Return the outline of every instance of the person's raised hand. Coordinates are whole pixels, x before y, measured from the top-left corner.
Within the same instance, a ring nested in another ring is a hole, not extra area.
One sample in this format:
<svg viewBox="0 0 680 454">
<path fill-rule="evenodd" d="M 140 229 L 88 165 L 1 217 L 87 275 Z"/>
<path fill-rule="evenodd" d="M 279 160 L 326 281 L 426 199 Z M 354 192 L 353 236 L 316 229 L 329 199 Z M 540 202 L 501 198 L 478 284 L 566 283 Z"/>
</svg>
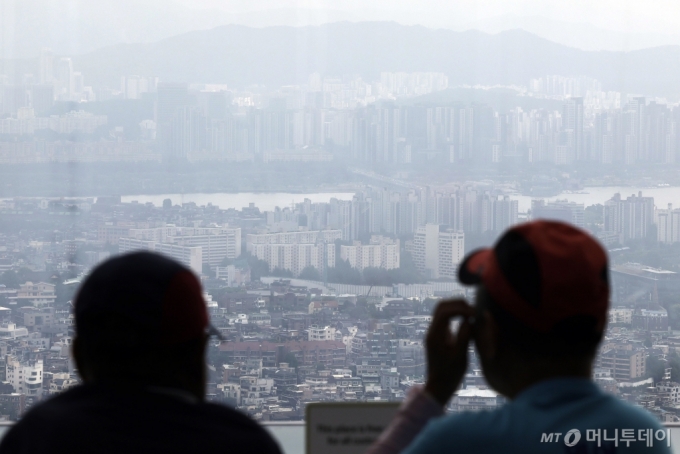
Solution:
<svg viewBox="0 0 680 454">
<path fill-rule="evenodd" d="M 442 300 L 437 306 L 434 312 L 433 318 L 425 339 L 428 375 L 425 390 L 438 402 L 444 406 L 461 383 L 467 368 L 468 360 L 467 351 L 472 331 L 472 327 L 469 319 L 475 315 L 475 311 L 464 299 Z M 457 334 L 453 334 L 450 329 L 451 320 L 458 317 L 462 318 Z"/>
</svg>

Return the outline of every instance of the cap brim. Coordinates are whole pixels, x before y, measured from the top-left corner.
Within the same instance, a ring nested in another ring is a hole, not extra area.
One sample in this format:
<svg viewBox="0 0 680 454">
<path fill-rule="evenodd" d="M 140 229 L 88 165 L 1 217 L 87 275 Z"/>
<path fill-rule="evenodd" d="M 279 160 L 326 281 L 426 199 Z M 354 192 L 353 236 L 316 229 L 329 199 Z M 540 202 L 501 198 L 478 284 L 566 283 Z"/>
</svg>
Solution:
<svg viewBox="0 0 680 454">
<path fill-rule="evenodd" d="M 487 249 L 479 249 L 472 252 L 466 257 L 464 259 L 458 269 L 458 277 L 460 282 L 465 285 L 479 285 L 482 281 L 482 275 L 493 252 L 492 249 L 485 248 Z"/>
<path fill-rule="evenodd" d="M 209 336 L 213 336 L 217 338 L 222 341 L 226 340 L 225 339 L 221 332 L 211 324 L 209 324 L 207 329 L 206 332 Z"/>
</svg>

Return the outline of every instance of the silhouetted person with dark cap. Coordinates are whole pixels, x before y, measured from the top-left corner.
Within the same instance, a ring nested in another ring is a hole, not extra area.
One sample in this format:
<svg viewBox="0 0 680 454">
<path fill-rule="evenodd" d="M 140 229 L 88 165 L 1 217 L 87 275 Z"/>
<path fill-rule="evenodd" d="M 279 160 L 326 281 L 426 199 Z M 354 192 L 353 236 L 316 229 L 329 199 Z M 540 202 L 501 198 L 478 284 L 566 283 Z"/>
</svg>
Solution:
<svg viewBox="0 0 680 454">
<path fill-rule="evenodd" d="M 237 411 L 204 401 L 206 377 L 205 349 L 212 330 L 198 280 L 187 268 L 158 254 L 139 252 L 113 258 L 95 269 L 81 287 L 75 301 L 76 336 L 73 341 L 73 355 L 83 383 L 38 405 L 10 430 L 0 445 L 0 453 L 221 453 L 279 454 L 280 450 L 270 435 L 254 421 Z"/>
<path fill-rule="evenodd" d="M 437 306 L 425 340 L 428 376 L 425 387 L 413 390 L 393 421 L 367 453 L 374 454 L 671 454 L 670 432 L 649 414 L 606 393 L 591 379 L 597 349 L 604 336 L 609 305 L 609 271 L 607 254 L 597 241 L 584 231 L 562 222 L 540 220 L 514 226 L 503 234 L 494 247 L 472 251 L 459 266 L 458 277 L 462 284 L 476 286 L 474 307 L 460 299 L 443 301 Z M 463 381 L 468 364 L 468 346 L 473 340 L 488 386 L 507 398 L 508 402 L 496 408 L 476 412 L 466 411 L 445 415 L 447 403 Z M 456 334 L 452 333 L 449 322 L 456 317 L 462 321 Z"/>
</svg>

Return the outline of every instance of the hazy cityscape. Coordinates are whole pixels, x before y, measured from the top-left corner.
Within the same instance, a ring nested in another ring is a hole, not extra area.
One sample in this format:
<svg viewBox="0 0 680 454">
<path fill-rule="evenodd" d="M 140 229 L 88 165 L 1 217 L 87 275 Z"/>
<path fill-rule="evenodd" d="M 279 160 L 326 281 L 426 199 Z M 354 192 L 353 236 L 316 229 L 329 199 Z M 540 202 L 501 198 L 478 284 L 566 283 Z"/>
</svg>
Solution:
<svg viewBox="0 0 680 454">
<path fill-rule="evenodd" d="M 398 401 L 426 377 L 423 339 L 438 299 L 457 296 L 473 299 L 473 292 L 457 283 L 457 268 L 466 252 L 492 244 L 505 229 L 531 219 L 563 220 L 590 232 L 609 251 L 612 289 L 608 331 L 599 353 L 593 379 L 606 390 L 649 411 L 664 422 L 680 422 L 680 89 L 678 71 L 660 55 L 680 54 L 674 39 L 638 34 L 638 50 L 577 48 L 576 42 L 552 42 L 534 30 L 494 30 L 490 22 L 469 31 L 373 20 L 283 25 L 224 23 L 215 23 L 129 42 L 121 39 L 76 49 L 48 40 L 6 45 L 0 60 L 0 419 L 16 421 L 34 404 L 79 382 L 70 351 L 73 334 L 73 300 L 79 285 L 96 265 L 114 255 L 137 250 L 155 251 L 180 261 L 200 277 L 211 320 L 226 340 L 210 342 L 208 398 L 237 408 L 262 421 L 301 421 L 308 402 Z M 446 408 L 451 412 L 497 408 L 505 399 L 488 387 L 473 350 L 464 385 Z M 618 58 L 629 66 L 630 78 L 621 77 L 607 65 Z"/>
</svg>

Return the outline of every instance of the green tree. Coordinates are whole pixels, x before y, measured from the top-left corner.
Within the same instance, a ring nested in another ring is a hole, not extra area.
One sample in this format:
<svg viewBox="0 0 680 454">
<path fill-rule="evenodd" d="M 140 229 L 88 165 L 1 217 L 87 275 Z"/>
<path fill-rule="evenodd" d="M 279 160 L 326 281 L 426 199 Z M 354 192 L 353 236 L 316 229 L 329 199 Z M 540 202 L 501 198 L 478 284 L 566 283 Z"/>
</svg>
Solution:
<svg viewBox="0 0 680 454">
<path fill-rule="evenodd" d="M 300 279 L 303 279 L 315 281 L 320 281 L 323 279 L 322 278 L 319 272 L 315 267 L 311 266 L 306 266 L 301 272 L 299 276 Z"/>
<path fill-rule="evenodd" d="M 676 353 L 672 353 L 669 357 L 668 365 L 671 369 L 671 379 L 676 380 L 680 379 L 680 356 Z"/>
<path fill-rule="evenodd" d="M 371 319 L 386 319 L 390 318 L 385 312 L 381 311 L 377 308 L 375 304 L 369 304 L 368 307 L 368 311 Z"/>
<path fill-rule="evenodd" d="M 261 277 L 270 275 L 268 262 L 259 259 L 248 252 L 244 252 L 239 259 L 238 262 L 241 263 L 244 261 L 250 269 L 251 276 L 251 280 L 256 281 L 260 279 Z M 222 266 L 227 266 L 228 264 L 232 264 L 236 265 L 235 261 L 233 262 L 231 261 Z"/>
<path fill-rule="evenodd" d="M 585 207 L 584 216 L 584 222 L 587 228 L 592 231 L 596 232 L 602 230 L 604 222 L 604 206 L 601 204 L 598 204 Z"/>
<path fill-rule="evenodd" d="M 292 271 L 285 269 L 277 267 L 275 267 L 270 274 L 273 276 L 280 277 L 287 277 L 291 278 L 294 277 Z"/>
<path fill-rule="evenodd" d="M 363 280 L 365 285 L 380 286 L 390 286 L 393 282 L 389 272 L 386 269 L 371 267 L 364 269 L 362 275 Z"/>
<path fill-rule="evenodd" d="M 669 323 L 673 329 L 678 329 L 680 326 L 680 303 L 673 303 L 675 304 L 670 304 L 666 306 L 667 311 L 669 320 Z"/>
<path fill-rule="evenodd" d="M 284 357 L 284 361 L 290 365 L 288 366 L 297 370 L 299 363 L 297 358 L 292 352 L 288 352 Z"/>
<path fill-rule="evenodd" d="M 17 406 L 10 402 L 3 402 L 1 403 L 0 404 L 0 414 L 5 415 L 7 415 L 10 420 L 15 422 L 18 418 L 18 416 L 16 407 Z"/>
<path fill-rule="evenodd" d="M 659 358 L 654 356 L 649 356 L 646 361 L 646 376 L 653 378 L 655 383 L 662 380 L 665 369 L 667 366 L 667 362 Z"/>
<path fill-rule="evenodd" d="M 407 284 L 422 283 L 426 282 L 420 271 L 417 269 L 410 253 L 404 250 L 400 255 L 400 268 L 389 270 L 390 277 L 393 283 L 400 283 Z"/>
<path fill-rule="evenodd" d="M 4 284 L 7 288 L 19 288 L 20 284 L 18 276 L 16 272 L 12 270 L 9 270 L 4 272 L 0 278 L 0 284 Z"/>
<path fill-rule="evenodd" d="M 332 283 L 361 285 L 363 282 L 361 273 L 350 265 L 347 260 L 338 259 L 336 262 L 336 266 L 327 270 L 328 281 Z"/>
</svg>

